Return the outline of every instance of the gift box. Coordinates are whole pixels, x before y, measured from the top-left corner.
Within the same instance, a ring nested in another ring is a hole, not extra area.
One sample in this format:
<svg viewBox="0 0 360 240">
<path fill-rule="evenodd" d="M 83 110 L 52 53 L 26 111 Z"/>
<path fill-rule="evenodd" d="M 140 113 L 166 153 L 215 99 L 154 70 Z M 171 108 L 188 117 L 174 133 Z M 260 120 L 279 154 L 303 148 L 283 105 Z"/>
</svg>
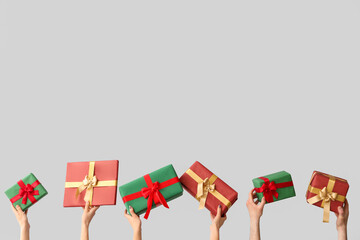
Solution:
<svg viewBox="0 0 360 240">
<path fill-rule="evenodd" d="M 105 205 L 115 205 L 116 203 L 117 182 L 118 176 L 118 160 L 110 160 L 106 161 L 76 162 L 71 162 L 67 163 L 67 167 L 64 198 L 63 207 L 76 207 L 85 206 L 87 200 L 92 205 L 96 206 Z"/>
<path fill-rule="evenodd" d="M 25 177 L 17 182 L 17 183 L 5 191 L 5 193 L 15 208 L 18 204 L 24 212 L 26 210 L 42 198 L 48 194 L 48 192 L 34 175 L 34 174 L 31 173 Z"/>
<path fill-rule="evenodd" d="M 146 212 L 144 218 L 148 219 L 151 210 L 158 206 L 162 205 L 167 208 L 169 208 L 167 202 L 179 197 L 183 194 L 183 190 L 182 186 L 174 169 L 171 164 L 164 167 L 119 187 L 119 192 L 122 197 L 123 201 L 128 212 L 130 213 L 129 206 L 133 208 L 135 213 L 139 215 Z"/>
<path fill-rule="evenodd" d="M 276 173 L 271 174 L 261 177 L 255 178 L 252 180 L 256 193 L 258 199 L 260 202 L 264 196 L 265 198 L 266 204 L 277 201 L 296 196 L 295 190 L 293 184 L 293 182 L 290 174 L 285 171 L 281 171 Z"/>
<path fill-rule="evenodd" d="M 199 209 L 203 209 L 205 207 L 214 215 L 216 215 L 218 206 L 221 205 L 222 209 L 222 215 L 225 216 L 228 210 L 236 201 L 238 197 L 238 193 L 204 166 L 200 162 L 196 162 L 181 176 L 180 180 L 185 190 L 191 194 L 195 198 L 200 202 Z"/>
<path fill-rule="evenodd" d="M 338 213 L 338 207 L 344 204 L 349 187 L 347 180 L 317 171 L 314 171 L 312 175 L 308 189 L 306 195 L 306 199 L 309 204 L 319 207 L 324 208 L 323 222 L 329 222 L 330 211 Z"/>
</svg>

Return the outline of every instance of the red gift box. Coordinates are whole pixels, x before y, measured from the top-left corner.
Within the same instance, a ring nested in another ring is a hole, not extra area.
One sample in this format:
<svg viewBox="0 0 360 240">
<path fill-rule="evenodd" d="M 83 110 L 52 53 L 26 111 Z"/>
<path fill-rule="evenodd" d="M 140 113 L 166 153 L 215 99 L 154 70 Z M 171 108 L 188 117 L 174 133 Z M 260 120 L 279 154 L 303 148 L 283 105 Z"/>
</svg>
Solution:
<svg viewBox="0 0 360 240">
<path fill-rule="evenodd" d="M 85 202 L 84 198 L 88 197 L 90 204 L 95 206 L 106 205 L 115 205 L 116 203 L 118 171 L 119 160 L 110 160 L 108 161 L 84 162 L 73 162 L 67 163 L 67 169 L 64 198 L 63 207 L 76 207 L 85 206 Z"/>
<path fill-rule="evenodd" d="M 190 193 L 194 197 L 200 201 L 200 210 L 202 207 L 202 202 L 204 202 L 204 206 L 214 215 L 216 215 L 218 206 L 221 205 L 222 213 L 224 217 L 228 210 L 236 201 L 238 197 L 238 193 L 204 166 L 200 162 L 196 162 L 181 176 L 180 180 L 183 185 L 184 189 Z M 200 188 L 202 189 L 202 193 L 197 190 Z"/>
<path fill-rule="evenodd" d="M 315 206 L 319 207 L 324 208 L 324 222 L 329 222 L 329 211 L 333 212 L 338 213 L 338 207 L 343 206 L 349 187 L 347 180 L 317 171 L 314 171 L 312 176 L 310 182 L 306 195 L 307 202 Z M 327 207 L 326 204 L 330 204 Z"/>
</svg>

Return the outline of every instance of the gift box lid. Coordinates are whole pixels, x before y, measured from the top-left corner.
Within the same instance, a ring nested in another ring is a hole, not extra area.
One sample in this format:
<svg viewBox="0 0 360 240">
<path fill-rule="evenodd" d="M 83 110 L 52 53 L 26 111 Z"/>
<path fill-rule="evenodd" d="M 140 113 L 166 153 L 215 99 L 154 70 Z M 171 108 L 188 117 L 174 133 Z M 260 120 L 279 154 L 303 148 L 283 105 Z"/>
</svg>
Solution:
<svg viewBox="0 0 360 240">
<path fill-rule="evenodd" d="M 6 196 L 8 197 L 10 201 L 12 201 L 13 206 L 19 205 L 24 212 L 26 210 L 49 193 L 47 191 L 44 187 L 38 180 L 33 173 L 31 173 L 25 177 L 21 179 L 25 186 L 29 184 L 36 187 L 32 187 L 35 192 L 34 191 L 32 197 L 34 198 L 28 197 L 25 204 L 21 203 L 23 202 L 23 197 L 19 198 L 20 197 L 19 192 L 20 188 L 19 183 L 14 184 L 14 185 L 5 191 Z M 19 199 L 15 201 L 13 201 L 15 199 Z"/>
</svg>

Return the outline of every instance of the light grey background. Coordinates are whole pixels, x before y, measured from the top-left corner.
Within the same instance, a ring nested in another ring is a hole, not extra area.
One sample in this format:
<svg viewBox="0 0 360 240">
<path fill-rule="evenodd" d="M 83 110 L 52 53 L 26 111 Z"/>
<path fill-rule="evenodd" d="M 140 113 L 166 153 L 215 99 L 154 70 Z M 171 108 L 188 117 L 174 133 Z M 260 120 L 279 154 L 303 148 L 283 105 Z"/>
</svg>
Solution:
<svg viewBox="0 0 360 240">
<path fill-rule="evenodd" d="M 81 208 L 62 208 L 66 162 L 120 159 L 119 184 L 125 183 L 172 162 L 180 176 L 196 159 L 200 161 L 231 185 L 239 192 L 239 200 L 231 209 L 221 233 L 223 239 L 248 239 L 249 220 L 245 205 L 252 178 L 284 169 L 292 173 L 298 197 L 266 206 L 261 227 L 263 239 L 336 239 L 335 218 L 332 213 L 330 224 L 322 224 L 322 210 L 307 204 L 304 196 L 312 171 L 316 169 L 348 179 L 351 185 L 349 195 L 351 214 L 349 222 L 349 239 L 359 239 L 360 234 L 358 230 L 360 209 L 355 200 L 360 198 L 359 188 L 360 128 L 359 99 L 360 5 L 358 1 L 70 1 L 8 1 L 0 0 L 0 100 L 1 108 L 0 127 L 1 192 L 32 171 L 49 191 L 49 195 L 29 210 L 32 239 L 79 239 Z M 143 221 L 144 239 L 208 239 L 210 221 L 208 210 L 197 211 L 198 203 L 185 192 L 183 197 L 170 202 L 170 210 L 159 208 L 152 212 L 149 221 Z M 131 229 L 123 215 L 123 203 L 119 197 L 117 206 L 101 207 L 91 225 L 91 239 L 131 239 Z M 1 224 L 0 239 L 18 239 L 19 229 L 4 193 L 0 199 Z"/>
</svg>

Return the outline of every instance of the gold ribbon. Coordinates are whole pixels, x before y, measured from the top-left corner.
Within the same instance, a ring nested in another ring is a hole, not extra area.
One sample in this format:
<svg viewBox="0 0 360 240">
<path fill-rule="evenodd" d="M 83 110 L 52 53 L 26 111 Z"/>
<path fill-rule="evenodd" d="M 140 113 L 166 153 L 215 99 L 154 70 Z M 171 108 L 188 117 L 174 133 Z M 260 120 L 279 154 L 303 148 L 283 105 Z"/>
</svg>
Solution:
<svg viewBox="0 0 360 240">
<path fill-rule="evenodd" d="M 329 176 L 329 181 L 327 186 L 322 189 L 316 188 L 309 185 L 308 191 L 317 195 L 307 200 L 309 204 L 314 204 L 320 201 L 322 201 L 321 207 L 324 208 L 323 221 L 324 222 L 328 223 L 329 222 L 331 201 L 337 201 L 344 202 L 345 200 L 345 196 L 340 195 L 337 193 L 333 192 L 334 185 L 336 180 L 334 176 Z"/>
<path fill-rule="evenodd" d="M 229 208 L 232 206 L 231 202 L 225 197 L 215 189 L 215 184 L 213 183 L 217 180 L 217 176 L 213 174 L 210 178 L 202 179 L 194 172 L 190 169 L 189 169 L 185 172 L 198 183 L 196 198 L 200 201 L 199 209 L 203 209 L 205 205 L 207 197 L 209 193 L 211 194 L 224 204 L 226 206 Z"/>
<path fill-rule="evenodd" d="M 85 190 L 86 188 L 86 193 L 84 199 L 85 202 L 89 201 L 89 204 L 92 205 L 93 193 L 94 186 L 95 187 L 118 186 L 117 185 L 117 180 L 99 181 L 95 175 L 94 176 L 95 162 L 89 162 L 89 171 L 82 182 L 65 182 L 65 188 L 77 188 L 75 196 L 77 198 L 81 192 Z"/>
</svg>

